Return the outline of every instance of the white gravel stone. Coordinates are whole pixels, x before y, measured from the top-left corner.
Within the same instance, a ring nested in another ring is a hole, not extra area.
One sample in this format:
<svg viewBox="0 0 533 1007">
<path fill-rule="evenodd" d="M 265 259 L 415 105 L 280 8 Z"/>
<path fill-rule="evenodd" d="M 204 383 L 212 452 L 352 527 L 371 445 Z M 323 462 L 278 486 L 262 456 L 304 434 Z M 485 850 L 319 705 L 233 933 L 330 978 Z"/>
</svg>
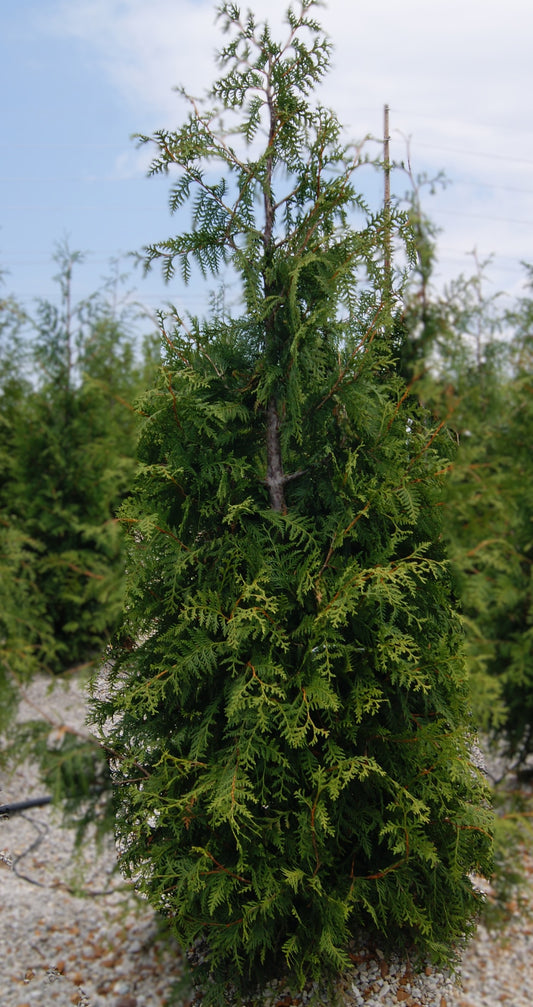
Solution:
<svg viewBox="0 0 533 1007">
<path fill-rule="evenodd" d="M 83 845 L 84 883 L 87 890 L 108 890 L 106 896 L 79 898 L 69 891 L 70 880 L 76 875 L 71 832 L 62 828 L 49 805 L 0 821 L 0 1006 L 10 1007 L 170 1007 L 170 988 L 184 973 L 184 957 L 177 946 L 161 939 L 153 912 L 133 895 L 124 896 L 122 880 L 114 872 L 116 858 L 111 840 L 101 851 L 89 843 Z M 344 1007 L 512 1007 L 531 1007 L 533 983 L 533 859 L 524 851 L 524 864 L 531 880 L 522 903 L 509 904 L 509 922 L 496 936 L 482 926 L 463 954 L 457 978 L 430 968 L 413 975 L 408 962 L 362 947 L 353 950 L 354 964 L 339 984 L 340 1002 Z M 36 708 L 45 711 L 73 727 L 84 724 L 85 710 L 82 688 L 74 678 L 67 692 L 59 686 L 50 696 L 47 682 L 35 681 L 30 690 L 31 705 L 22 704 L 20 715 L 35 718 Z M 41 793 L 33 766 L 24 765 L 9 779 L 1 781 L 0 804 Z M 311 999 L 311 987 L 291 1000 L 282 981 L 272 993 L 272 1007 L 307 1004 Z M 192 997 L 175 1004 L 189 1007 Z M 324 999 L 319 1007 L 329 1007 Z"/>
</svg>

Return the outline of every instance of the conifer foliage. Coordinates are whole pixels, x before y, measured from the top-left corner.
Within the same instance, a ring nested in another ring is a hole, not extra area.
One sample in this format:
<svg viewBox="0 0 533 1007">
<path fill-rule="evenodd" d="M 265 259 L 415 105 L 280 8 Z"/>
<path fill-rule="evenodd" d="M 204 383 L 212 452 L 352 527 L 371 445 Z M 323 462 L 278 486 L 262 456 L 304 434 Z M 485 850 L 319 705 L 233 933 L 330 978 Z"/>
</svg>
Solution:
<svg viewBox="0 0 533 1007">
<path fill-rule="evenodd" d="M 5 309 L 0 377 L 0 568 L 4 574 L 0 597 L 0 655 L 6 668 L 26 678 L 38 669 L 57 672 L 91 660 L 100 653 L 117 624 L 121 609 L 123 575 L 122 532 L 115 518 L 135 466 L 136 420 L 131 403 L 142 384 L 134 337 L 128 333 L 130 319 L 114 309 L 103 292 L 77 303 L 73 295 L 73 274 L 81 256 L 62 245 L 56 250 L 60 302 L 40 301 L 34 316 Z"/>
<path fill-rule="evenodd" d="M 533 716 L 531 683 L 533 632 L 531 584 L 532 554 L 530 501 L 532 396 L 531 391 L 533 306 L 531 296 L 531 268 L 527 269 L 527 293 L 505 312 L 482 294 L 482 273 L 451 288 L 444 304 L 432 304 L 433 332 L 428 343 L 434 359 L 422 383 L 424 396 L 436 414 L 447 417 L 457 436 L 458 450 L 449 482 L 446 505 L 446 533 L 451 564 L 461 598 L 473 707 L 480 729 L 514 760 L 524 761 L 533 749 Z"/>
<path fill-rule="evenodd" d="M 228 42 L 219 57 L 223 72 L 203 104 L 194 99 L 183 127 L 141 138 L 157 146 L 151 172 L 172 175 L 171 210 L 193 204 L 191 229 L 148 248 L 147 264 L 160 260 L 168 278 L 178 266 L 186 280 L 196 263 L 206 277 L 228 266 L 243 284 L 239 317 L 215 316 L 164 327 L 165 356 L 159 382 L 142 400 L 141 467 L 121 520 L 129 530 L 128 580 L 123 628 L 114 645 L 106 696 L 93 704 L 113 757 L 117 831 L 124 869 L 157 908 L 169 917 L 182 944 L 205 941 L 210 979 L 205 1002 L 219 1002 L 226 986 L 255 987 L 270 974 L 286 969 L 302 984 L 309 976 L 335 975 L 347 962 L 347 943 L 361 929 L 444 956 L 471 924 L 479 901 L 468 875 L 490 869 L 490 818 L 483 784 L 470 763 L 464 664 L 439 524 L 442 483 L 451 443 L 443 427 L 433 428 L 399 374 L 392 353 L 390 305 L 383 273 L 383 220 L 368 213 L 353 184 L 361 151 L 344 146 L 335 114 L 312 103 L 312 92 L 328 68 L 330 47 L 313 15 L 315 0 L 287 13 L 288 39 L 279 45 L 267 27 L 225 2 L 218 11 Z"/>
</svg>

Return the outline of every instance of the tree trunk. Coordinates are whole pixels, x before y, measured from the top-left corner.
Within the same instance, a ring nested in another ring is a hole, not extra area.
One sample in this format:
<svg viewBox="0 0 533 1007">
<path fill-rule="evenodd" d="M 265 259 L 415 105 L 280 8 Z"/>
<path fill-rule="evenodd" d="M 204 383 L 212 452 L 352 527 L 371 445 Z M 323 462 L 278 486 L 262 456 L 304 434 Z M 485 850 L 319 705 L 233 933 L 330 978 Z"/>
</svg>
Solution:
<svg viewBox="0 0 533 1007">
<path fill-rule="evenodd" d="M 281 450 L 279 418 L 275 396 L 271 396 L 268 404 L 267 415 L 267 471 L 266 484 L 268 488 L 272 507 L 276 512 L 286 512 L 286 507 L 284 495 L 284 477 Z"/>
</svg>

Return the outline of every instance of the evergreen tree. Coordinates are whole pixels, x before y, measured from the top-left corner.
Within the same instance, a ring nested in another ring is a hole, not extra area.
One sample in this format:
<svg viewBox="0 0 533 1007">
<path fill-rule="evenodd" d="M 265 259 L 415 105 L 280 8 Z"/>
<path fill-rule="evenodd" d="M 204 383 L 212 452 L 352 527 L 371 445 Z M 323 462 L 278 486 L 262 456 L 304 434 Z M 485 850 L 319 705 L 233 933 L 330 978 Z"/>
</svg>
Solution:
<svg viewBox="0 0 533 1007">
<path fill-rule="evenodd" d="M 468 650 L 473 671 L 473 700 L 480 720 L 500 746 L 520 762 L 533 750 L 533 710 L 530 698 L 532 642 L 531 579 L 531 510 L 528 493 L 531 470 L 531 335 L 532 305 L 530 296 L 524 296 L 509 311 L 502 313 L 500 324 L 506 331 L 506 339 L 497 339 L 491 332 L 481 354 L 471 355 L 467 389 L 463 389 L 458 411 L 463 432 L 459 470 L 451 482 L 452 494 L 448 505 L 453 519 L 450 523 L 451 554 L 461 582 L 468 633 Z"/>
<path fill-rule="evenodd" d="M 118 621 L 122 600 L 123 572 L 122 533 L 115 516 L 135 466 L 136 422 L 132 404 L 142 378 L 125 318 L 114 314 L 105 296 L 99 294 L 77 304 L 72 297 L 72 272 L 82 256 L 61 245 L 56 254 L 60 292 L 59 304 L 40 301 L 35 317 L 25 318 L 25 356 L 5 354 L 0 417 L 5 434 L 0 499 L 5 525 L 10 528 L 11 557 L 19 556 L 11 578 L 6 577 L 5 591 L 12 594 L 14 581 L 31 579 L 34 604 L 24 621 L 27 646 L 22 649 L 28 659 L 31 652 L 37 665 L 56 672 L 93 659 L 102 649 Z M 11 632 L 5 633 L 6 653 L 22 653 Z M 38 613 L 44 622 L 37 637 Z"/>
<path fill-rule="evenodd" d="M 219 58 L 224 71 L 203 104 L 194 99 L 183 127 L 141 138 L 156 145 L 152 173 L 178 172 L 169 197 L 173 211 L 192 201 L 192 229 L 148 248 L 147 264 L 160 260 L 169 279 L 178 264 L 186 281 L 195 262 L 206 276 L 230 267 L 242 283 L 242 312 L 235 318 L 216 315 L 163 328 L 164 359 L 159 383 L 142 398 L 141 467 L 121 517 L 130 532 L 124 625 L 114 645 L 106 698 L 93 704 L 113 754 L 117 832 L 124 869 L 172 925 L 185 946 L 202 939 L 207 946 L 205 1002 L 220 1003 L 223 990 L 254 987 L 270 974 L 287 968 L 301 985 L 309 976 L 335 975 L 347 962 L 347 944 L 361 930 L 445 957 L 471 926 L 480 902 L 468 875 L 490 870 L 490 818 L 483 784 L 471 763 L 468 688 L 442 535 L 443 477 L 454 445 L 443 424 L 433 425 L 395 366 L 389 287 L 383 271 L 383 217 L 369 214 L 353 183 L 361 152 L 344 145 L 336 116 L 310 99 L 329 65 L 330 47 L 313 16 L 314 0 L 302 0 L 298 11 L 288 10 L 288 41 L 278 45 L 268 28 L 226 2 L 218 10 L 229 39 Z"/>
<path fill-rule="evenodd" d="M 17 698 L 13 680 L 35 672 L 44 653 L 48 651 L 51 643 L 44 615 L 44 608 L 37 586 L 32 558 L 38 545 L 15 526 L 11 517 L 7 487 L 7 475 L 12 454 L 13 434 L 16 418 L 31 388 L 25 373 L 25 353 L 19 331 L 25 320 L 24 312 L 13 297 L 0 299 L 0 730 L 4 730 L 9 723 Z"/>
<path fill-rule="evenodd" d="M 531 660 L 531 521 L 527 487 L 530 464 L 531 297 L 525 295 L 507 312 L 499 306 L 498 297 L 486 298 L 483 287 L 483 268 L 469 278 L 459 277 L 441 297 L 412 295 L 402 321 L 406 332 L 417 331 L 418 339 L 403 358 L 410 360 L 406 375 L 437 418 L 450 424 L 459 447 L 450 469 L 445 502 L 445 531 L 456 589 L 460 597 L 473 709 L 477 723 L 506 752 L 522 761 L 533 749 L 533 713 L 529 699 L 529 671 Z"/>
<path fill-rule="evenodd" d="M 521 760 L 533 752 L 533 536 L 531 504 L 529 490 L 533 476 L 533 463 L 531 449 L 533 434 L 533 401 L 531 379 L 533 366 L 533 266 L 527 266 L 527 293 L 506 316 L 506 323 L 512 327 L 513 337 L 509 345 L 509 376 L 504 385 L 505 410 L 500 413 L 499 443 L 503 472 L 502 498 L 509 510 L 511 525 L 507 547 L 513 550 L 513 563 L 507 565 L 508 589 L 500 607 L 494 629 L 497 647 L 488 669 L 493 676 L 501 676 L 506 710 L 505 729 L 509 750 Z"/>
</svg>

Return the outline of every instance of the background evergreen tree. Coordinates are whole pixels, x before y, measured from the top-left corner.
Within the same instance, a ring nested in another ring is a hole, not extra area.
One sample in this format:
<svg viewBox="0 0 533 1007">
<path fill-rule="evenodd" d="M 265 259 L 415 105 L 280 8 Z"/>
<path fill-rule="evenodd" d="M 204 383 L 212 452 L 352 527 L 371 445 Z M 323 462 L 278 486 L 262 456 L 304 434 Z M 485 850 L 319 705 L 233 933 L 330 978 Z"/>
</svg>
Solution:
<svg viewBox="0 0 533 1007">
<path fill-rule="evenodd" d="M 505 411 L 501 411 L 498 449 L 501 453 L 503 472 L 502 496 L 509 508 L 512 522 L 508 543 L 513 551 L 513 564 L 508 566 L 509 589 L 500 607 L 495 628 L 497 647 L 489 669 L 492 675 L 501 675 L 506 712 L 504 727 L 510 751 L 521 760 L 533 753 L 533 599 L 532 595 L 533 547 L 533 519 L 529 488 L 533 478 L 533 461 L 531 447 L 533 440 L 533 399 L 531 379 L 533 367 L 533 267 L 527 266 L 528 292 L 506 316 L 506 322 L 514 333 L 509 348 L 508 378 L 504 382 Z"/>
<path fill-rule="evenodd" d="M 497 742 L 521 762 L 533 749 L 533 707 L 531 701 L 531 511 L 527 490 L 531 469 L 531 299 L 527 296 L 519 300 L 510 312 L 501 310 L 498 323 L 503 335 L 491 330 L 490 323 L 485 322 L 486 340 L 480 352 L 478 345 L 469 348 L 464 335 L 463 362 L 468 364 L 459 378 L 453 421 L 460 439 L 459 464 L 450 481 L 451 494 L 448 500 L 450 549 L 462 593 L 472 677 L 473 702 L 479 720 Z"/>
<path fill-rule="evenodd" d="M 82 256 L 61 245 L 57 252 L 60 303 L 40 302 L 35 316 L 25 315 L 17 339 L 12 325 L 8 341 L 6 332 L 1 382 L 0 417 L 3 433 L 0 503 L 6 538 L 4 561 L 9 562 L 12 573 L 4 578 L 4 591 L 14 599 L 5 611 L 18 610 L 19 636 L 12 620 L 4 635 L 5 658 L 16 662 L 20 672 L 32 655 L 27 672 L 38 667 L 56 672 L 93 659 L 102 649 L 118 621 L 122 600 L 123 572 L 122 533 L 115 516 L 135 466 L 136 422 L 132 402 L 146 375 L 125 317 L 114 312 L 104 291 L 81 303 L 73 302 L 72 271 Z M 14 584 L 31 593 L 32 602 L 19 608 Z"/>
<path fill-rule="evenodd" d="M 16 703 L 17 694 L 12 676 L 24 677 L 37 670 L 44 653 L 49 652 L 51 641 L 44 615 L 44 606 L 37 588 L 33 558 L 38 547 L 26 534 L 15 526 L 11 517 L 7 489 L 7 474 L 11 460 L 13 431 L 16 419 L 31 388 L 25 373 L 24 350 L 20 337 L 20 331 L 25 319 L 23 311 L 12 296 L 0 299 L 0 731 L 9 725 Z"/>
<path fill-rule="evenodd" d="M 486 298 L 483 288 L 483 272 L 481 267 L 472 277 L 454 282 L 439 299 L 427 291 L 424 295 L 412 294 L 403 319 L 404 330 L 419 335 L 403 358 L 410 361 L 405 378 L 415 383 L 418 393 L 439 420 L 446 421 L 454 432 L 458 447 L 447 484 L 445 529 L 456 588 L 460 597 L 475 719 L 488 735 L 521 761 L 532 751 L 533 710 L 530 703 L 531 630 L 531 513 L 527 490 L 530 466 L 531 420 L 531 296 L 521 297 L 510 310 L 501 306 L 498 297 Z"/>
<path fill-rule="evenodd" d="M 124 626 L 115 644 L 106 697 L 93 705 L 114 755 L 117 831 L 124 869 L 158 909 L 167 914 L 181 943 L 205 940 L 211 981 L 205 988 L 206 1002 L 221 1003 L 221 994 L 289 968 L 297 980 L 337 973 L 347 962 L 347 941 L 361 929 L 444 957 L 471 925 L 480 902 L 468 875 L 490 870 L 491 824 L 484 786 L 471 763 L 468 688 L 442 533 L 443 476 L 455 444 L 443 424 L 434 425 L 397 370 L 392 322 L 393 305 L 382 269 L 384 218 L 370 214 L 353 185 L 361 150 L 344 145 L 335 114 L 310 100 L 328 66 L 330 47 L 313 17 L 314 0 L 287 13 L 288 37 L 284 44 L 232 4 L 222 4 L 218 13 L 229 39 L 219 58 L 224 71 L 204 103 L 194 100 L 183 127 L 141 138 L 156 145 L 152 173 L 178 172 L 169 196 L 172 211 L 192 201 L 192 229 L 147 248 L 147 264 L 160 260 L 169 279 L 178 264 L 186 281 L 195 262 L 206 276 L 230 268 L 243 284 L 240 315 L 185 320 L 163 331 L 164 358 L 160 381 L 142 400 L 141 467 L 121 520 L 130 531 Z M 409 241 L 408 223 L 398 217 L 399 232 Z"/>
</svg>

